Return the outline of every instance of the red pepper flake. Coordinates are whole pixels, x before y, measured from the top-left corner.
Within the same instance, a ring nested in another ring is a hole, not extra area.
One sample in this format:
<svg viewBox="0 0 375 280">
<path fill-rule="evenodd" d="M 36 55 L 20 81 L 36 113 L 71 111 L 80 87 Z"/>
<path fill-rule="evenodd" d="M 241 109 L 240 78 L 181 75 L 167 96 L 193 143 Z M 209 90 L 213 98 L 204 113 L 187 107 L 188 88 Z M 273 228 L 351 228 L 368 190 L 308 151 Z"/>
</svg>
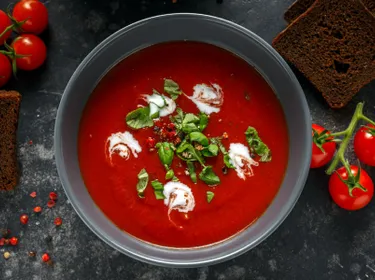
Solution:
<svg viewBox="0 0 375 280">
<path fill-rule="evenodd" d="M 0 241 L 0 246 L 4 246 L 5 242 L 5 238 L 1 238 Z"/>
<path fill-rule="evenodd" d="M 29 219 L 28 215 L 24 214 L 20 216 L 20 222 L 25 225 L 27 224 Z"/>
<path fill-rule="evenodd" d="M 32 210 L 36 213 L 40 213 L 42 210 L 43 209 L 39 206 L 37 206 Z"/>
<path fill-rule="evenodd" d="M 224 132 L 222 136 L 223 136 L 224 139 L 228 139 L 229 137 L 228 133 L 226 132 Z"/>
<path fill-rule="evenodd" d="M 62 224 L 62 219 L 60 217 L 56 217 L 58 218 L 55 218 L 54 223 L 56 226 L 61 226 Z"/>
<path fill-rule="evenodd" d="M 173 123 L 169 123 L 167 126 L 168 129 L 170 130 L 174 130 L 175 128 L 175 124 Z"/>
<path fill-rule="evenodd" d="M 18 238 L 17 237 L 14 237 L 10 238 L 10 244 L 14 246 L 16 246 L 18 243 Z"/>
<path fill-rule="evenodd" d="M 38 195 L 37 194 L 34 190 L 34 192 L 30 193 L 30 197 L 34 198 Z"/>
<path fill-rule="evenodd" d="M 57 199 L 57 194 L 54 192 L 50 192 L 49 196 L 50 200 L 56 201 Z"/>
<path fill-rule="evenodd" d="M 45 262 L 49 262 L 50 261 L 50 257 L 48 253 L 44 253 L 42 256 L 42 261 Z"/>
<path fill-rule="evenodd" d="M 154 148 L 156 143 L 156 142 L 155 138 L 151 137 L 148 137 L 146 141 L 147 144 L 149 148 Z"/>
<path fill-rule="evenodd" d="M 47 206 L 50 208 L 54 207 L 56 203 L 55 202 L 54 200 L 50 200 L 47 202 Z"/>
<path fill-rule="evenodd" d="M 33 143 L 32 139 L 31 141 L 30 139 L 29 144 L 32 145 Z"/>
</svg>

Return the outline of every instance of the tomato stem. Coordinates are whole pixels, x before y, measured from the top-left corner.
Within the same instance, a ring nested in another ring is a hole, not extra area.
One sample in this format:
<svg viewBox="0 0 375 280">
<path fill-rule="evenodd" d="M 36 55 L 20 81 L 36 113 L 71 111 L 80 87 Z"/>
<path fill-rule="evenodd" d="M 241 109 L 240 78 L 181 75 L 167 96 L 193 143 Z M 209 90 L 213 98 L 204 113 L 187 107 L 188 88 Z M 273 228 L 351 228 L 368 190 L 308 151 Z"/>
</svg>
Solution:
<svg viewBox="0 0 375 280">
<path fill-rule="evenodd" d="M 12 24 L 10 25 L 4 29 L 4 31 L 0 34 L 0 38 L 4 35 L 9 31 L 13 29 L 14 25 L 15 24 Z"/>
<path fill-rule="evenodd" d="M 340 162 L 347 168 L 349 164 L 345 159 L 344 155 L 347 147 L 354 132 L 357 126 L 358 122 L 358 121 L 362 120 L 369 121 L 369 119 L 363 115 L 363 108 L 364 104 L 362 103 L 358 103 L 358 104 L 355 111 L 351 121 L 347 129 L 341 132 L 336 133 L 332 134 L 333 136 L 344 135 L 343 141 L 341 143 L 338 150 L 326 172 L 330 176 L 334 171 L 339 163 Z M 374 123 L 370 120 L 371 122 L 369 123 Z"/>
</svg>

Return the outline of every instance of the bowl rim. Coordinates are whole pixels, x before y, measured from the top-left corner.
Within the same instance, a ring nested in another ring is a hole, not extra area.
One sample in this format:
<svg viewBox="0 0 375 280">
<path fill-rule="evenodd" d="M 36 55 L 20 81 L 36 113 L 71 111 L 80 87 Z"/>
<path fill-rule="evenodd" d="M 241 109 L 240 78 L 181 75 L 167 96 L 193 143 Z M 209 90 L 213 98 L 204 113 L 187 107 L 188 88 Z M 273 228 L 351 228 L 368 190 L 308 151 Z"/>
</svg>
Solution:
<svg viewBox="0 0 375 280">
<path fill-rule="evenodd" d="M 61 149 L 61 127 L 63 111 L 67 103 L 67 94 L 71 89 L 72 85 L 80 73 L 98 52 L 115 39 L 133 29 L 150 21 L 182 17 L 194 19 L 198 18 L 206 20 L 235 29 L 252 38 L 275 58 L 287 74 L 302 96 L 300 101 L 303 108 L 304 118 L 311 127 L 311 120 L 309 108 L 306 99 L 303 94 L 303 90 L 290 67 L 271 45 L 259 36 L 251 31 L 231 21 L 214 16 L 197 13 L 171 13 L 146 18 L 133 23 L 122 28 L 106 38 L 93 49 L 83 60 L 75 70 L 66 86 L 57 111 L 54 132 L 54 139 L 55 161 L 59 177 L 64 190 L 74 210 L 90 230 L 102 240 L 111 247 L 124 254 L 140 261 L 155 265 L 171 267 L 197 267 L 219 263 L 231 259 L 240 255 L 257 246 L 271 235 L 283 222 L 293 209 L 299 198 L 304 188 L 308 175 L 311 156 L 311 150 L 307 151 L 307 156 L 301 164 L 303 167 L 300 171 L 296 185 L 301 185 L 298 189 L 291 194 L 286 203 L 289 207 L 284 207 L 279 214 L 270 227 L 265 230 L 261 237 L 239 249 L 219 256 L 208 258 L 203 261 L 186 261 L 174 262 L 162 259 L 154 258 L 129 250 L 123 247 L 109 237 L 104 230 L 100 228 L 96 228 L 86 216 L 85 212 L 81 207 L 79 199 L 74 196 L 72 190 L 72 185 L 65 176 L 66 170 L 62 160 L 63 156 Z M 311 146 L 311 138 L 309 136 L 307 146 Z"/>
</svg>

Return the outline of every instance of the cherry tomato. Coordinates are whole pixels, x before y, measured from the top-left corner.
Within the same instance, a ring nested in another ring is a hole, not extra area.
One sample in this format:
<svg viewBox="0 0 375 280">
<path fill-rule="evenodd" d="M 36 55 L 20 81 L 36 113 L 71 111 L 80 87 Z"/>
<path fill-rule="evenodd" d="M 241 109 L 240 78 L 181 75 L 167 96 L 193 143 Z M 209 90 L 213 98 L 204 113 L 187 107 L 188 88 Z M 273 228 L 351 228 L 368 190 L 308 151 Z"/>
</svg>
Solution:
<svg viewBox="0 0 375 280">
<path fill-rule="evenodd" d="M 334 142 L 328 142 L 333 139 L 328 138 L 322 140 L 320 144 L 322 149 L 318 147 L 317 143 L 313 142 L 312 147 L 312 157 L 311 161 L 310 168 L 318 168 L 323 166 L 330 162 L 333 157 L 335 153 L 336 147 L 336 143 Z M 320 135 L 325 129 L 325 128 L 316 124 L 312 124 L 313 134 L 314 137 L 314 131 Z M 329 136 L 330 132 L 327 132 L 327 136 Z M 324 152 L 322 150 L 323 148 Z"/>
<path fill-rule="evenodd" d="M 48 24 L 48 13 L 47 9 L 44 4 L 39 1 L 35 0 L 25 0 L 17 3 L 14 7 L 12 15 L 13 15 L 13 18 L 19 22 L 26 20 L 26 22 L 21 26 L 21 30 L 25 33 L 29 33 L 38 34 L 42 33 L 46 28 Z"/>
<path fill-rule="evenodd" d="M 368 123 L 367 127 L 361 127 L 357 132 L 354 139 L 354 150 L 359 160 L 364 163 L 371 166 L 375 166 L 375 126 Z"/>
<path fill-rule="evenodd" d="M 0 53 L 0 87 L 4 86 L 9 80 L 12 74 L 12 68 L 11 63 L 7 56 L 3 54 Z"/>
<path fill-rule="evenodd" d="M 10 19 L 6 13 L 4 11 L 0 10 L 0 34 L 2 34 L 5 30 L 8 27 L 12 25 L 12 23 Z M 12 32 L 11 28 L 10 30 L 6 32 L 3 36 L 0 37 L 0 45 L 3 45 L 5 41 L 9 38 Z"/>
<path fill-rule="evenodd" d="M 44 62 L 46 58 L 46 47 L 43 41 L 38 37 L 32 34 L 25 34 L 18 37 L 13 41 L 12 46 L 14 50 L 16 55 L 24 56 L 16 59 L 17 68 L 23 70 L 32 70 L 36 69 L 41 66 Z"/>
<path fill-rule="evenodd" d="M 348 172 L 345 167 L 339 168 L 336 172 L 331 175 L 329 182 L 329 191 L 332 198 L 337 205 L 347 210 L 358 210 L 366 206 L 371 200 L 373 196 L 374 190 L 374 186 L 372 181 L 368 174 L 362 169 L 360 169 L 360 174 L 359 178 L 354 178 L 358 175 L 359 167 L 352 165 L 350 167 L 352 176 L 348 176 Z M 347 184 L 346 184 L 341 180 L 347 181 Z"/>
</svg>

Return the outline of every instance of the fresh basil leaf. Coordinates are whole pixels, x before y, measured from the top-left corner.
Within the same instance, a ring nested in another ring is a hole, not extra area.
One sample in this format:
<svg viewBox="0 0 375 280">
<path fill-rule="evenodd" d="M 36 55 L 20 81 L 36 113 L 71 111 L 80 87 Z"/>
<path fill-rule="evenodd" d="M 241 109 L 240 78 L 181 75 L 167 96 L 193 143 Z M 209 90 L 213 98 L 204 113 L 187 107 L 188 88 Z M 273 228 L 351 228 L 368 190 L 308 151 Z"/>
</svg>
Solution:
<svg viewBox="0 0 375 280">
<path fill-rule="evenodd" d="M 170 94 L 172 99 L 175 100 L 182 94 L 182 91 L 180 89 L 178 84 L 172 80 L 170 79 L 165 79 L 164 82 L 164 91 L 169 94 Z"/>
<path fill-rule="evenodd" d="M 199 116 L 200 121 L 199 122 L 199 130 L 202 131 L 207 127 L 209 118 L 205 113 L 200 113 Z"/>
<path fill-rule="evenodd" d="M 149 176 L 146 170 L 144 169 L 142 169 L 137 176 L 138 178 L 138 182 L 136 187 L 137 189 L 138 195 L 140 198 L 144 198 L 144 192 L 148 184 Z"/>
<path fill-rule="evenodd" d="M 197 116 L 191 113 L 187 113 L 184 117 L 182 124 L 185 125 L 189 123 L 193 123 L 198 124 L 200 120 Z"/>
<path fill-rule="evenodd" d="M 197 177 L 194 164 L 193 162 L 187 162 L 188 171 L 191 179 L 194 182 L 192 183 L 197 183 Z"/>
<path fill-rule="evenodd" d="M 210 144 L 208 147 L 203 150 L 202 149 L 202 154 L 206 157 L 213 157 L 218 155 L 219 149 L 217 145 L 215 144 Z"/>
<path fill-rule="evenodd" d="M 201 163 L 200 164 L 204 165 L 204 160 L 201 153 L 195 149 L 192 145 L 184 140 L 182 144 L 177 148 L 176 152 L 178 157 L 183 160 L 188 162 L 191 161 L 198 161 Z"/>
<path fill-rule="evenodd" d="M 183 125 L 182 126 L 182 130 L 184 133 L 188 133 L 195 132 L 199 131 L 199 130 L 198 126 L 194 123 L 187 123 Z"/>
<path fill-rule="evenodd" d="M 165 179 L 168 180 L 172 179 L 174 176 L 174 172 L 171 168 L 170 170 L 168 170 L 166 174 Z"/>
<path fill-rule="evenodd" d="M 206 194 L 207 202 L 210 203 L 214 197 L 214 193 L 210 191 L 207 191 Z"/>
<path fill-rule="evenodd" d="M 155 180 L 151 182 L 151 184 L 154 190 L 154 192 L 156 199 L 161 200 L 161 199 L 165 199 L 165 197 L 163 193 L 164 187 L 162 183 L 157 180 Z"/>
<path fill-rule="evenodd" d="M 232 164 L 228 153 L 224 155 L 224 162 L 226 166 L 227 167 L 233 169 L 235 169 L 235 166 Z"/>
<path fill-rule="evenodd" d="M 272 156 L 271 151 L 268 147 L 261 139 L 258 134 L 257 130 L 254 128 L 249 126 L 245 133 L 246 139 L 250 148 L 251 152 L 256 154 L 256 155 L 260 156 L 260 162 L 268 162 L 272 160 Z"/>
<path fill-rule="evenodd" d="M 161 142 L 163 143 L 158 143 L 156 146 L 157 149 L 158 147 L 158 152 L 159 158 L 163 165 L 169 168 L 173 160 L 174 154 L 173 145 L 167 142 Z"/>
<path fill-rule="evenodd" d="M 211 143 L 218 145 L 218 146 L 220 150 L 223 155 L 224 164 L 229 168 L 233 169 L 235 168 L 231 162 L 230 159 L 229 155 L 226 149 L 222 143 L 220 137 L 215 137 L 217 138 L 211 138 Z"/>
<path fill-rule="evenodd" d="M 151 127 L 154 125 L 153 121 L 150 116 L 150 108 L 148 107 L 143 107 L 135 110 L 127 114 L 126 118 L 126 122 L 128 126 L 134 129 L 139 129 L 147 127 Z"/>
<path fill-rule="evenodd" d="M 220 184 L 220 179 L 214 172 L 212 168 L 212 166 L 205 166 L 199 175 L 199 178 L 207 184 L 210 185 L 215 185 Z"/>
<path fill-rule="evenodd" d="M 199 132 L 192 132 L 189 134 L 190 140 L 190 141 L 195 142 L 197 142 L 205 147 L 207 147 L 209 145 L 209 141 L 208 139 L 203 133 Z"/>
<path fill-rule="evenodd" d="M 181 108 L 177 108 L 176 110 L 177 114 L 173 116 L 170 117 L 171 123 L 172 121 L 175 125 L 177 130 L 180 131 L 182 128 L 182 123 L 185 115 L 184 114 Z"/>
</svg>

